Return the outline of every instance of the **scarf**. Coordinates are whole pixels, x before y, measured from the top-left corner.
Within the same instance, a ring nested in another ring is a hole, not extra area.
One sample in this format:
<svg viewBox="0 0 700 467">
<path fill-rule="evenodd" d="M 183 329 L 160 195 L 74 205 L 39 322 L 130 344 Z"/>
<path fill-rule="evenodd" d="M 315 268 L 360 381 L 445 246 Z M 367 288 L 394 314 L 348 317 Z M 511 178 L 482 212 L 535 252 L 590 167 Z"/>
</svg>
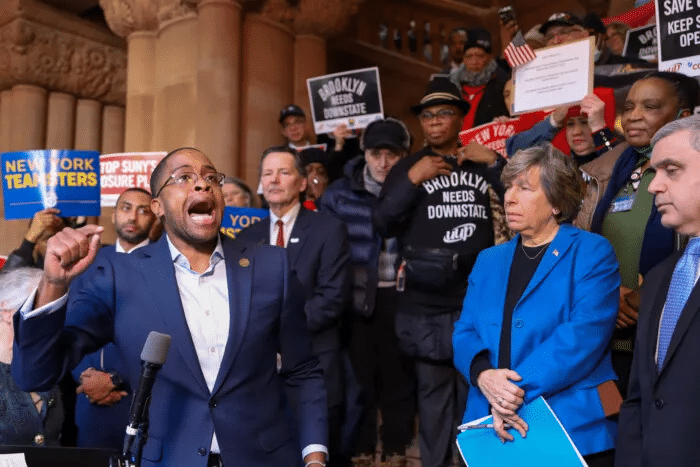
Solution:
<svg viewBox="0 0 700 467">
<path fill-rule="evenodd" d="M 463 63 L 460 67 L 450 73 L 450 79 L 461 87 L 462 84 L 467 84 L 471 86 L 482 86 L 489 82 L 489 81 L 497 70 L 497 63 L 492 59 L 482 71 L 478 72 L 467 71 Z"/>
<path fill-rule="evenodd" d="M 375 180 L 370 173 L 368 165 L 365 164 L 365 166 L 363 170 L 363 174 L 364 186 L 367 191 L 376 197 L 378 197 L 382 187 L 382 184 Z"/>
</svg>

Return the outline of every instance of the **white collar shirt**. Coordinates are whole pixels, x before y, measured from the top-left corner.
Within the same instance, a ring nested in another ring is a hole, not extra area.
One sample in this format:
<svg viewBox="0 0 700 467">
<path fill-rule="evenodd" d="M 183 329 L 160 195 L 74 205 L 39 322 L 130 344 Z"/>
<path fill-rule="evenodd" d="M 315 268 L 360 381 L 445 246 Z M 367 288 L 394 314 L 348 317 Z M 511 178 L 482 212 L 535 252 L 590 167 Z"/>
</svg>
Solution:
<svg viewBox="0 0 700 467">
<path fill-rule="evenodd" d="M 137 249 L 147 245 L 150 243 L 150 239 L 146 237 L 146 239 L 133 247 L 127 251 L 125 250 L 118 239 L 115 243 L 115 249 L 117 253 L 123 253 L 127 254 L 131 253 Z"/>
<path fill-rule="evenodd" d="M 166 237 L 174 265 L 175 275 L 185 317 L 205 381 L 210 392 L 213 390 L 220 368 L 229 334 L 230 320 L 229 299 L 226 270 L 222 246 L 220 237 L 215 249 L 210 258 L 210 264 L 206 271 L 200 274 L 192 270 L 186 257 L 175 248 L 170 239 Z M 215 432 L 211 446 L 211 451 L 216 453 L 220 451 Z"/>
<path fill-rule="evenodd" d="M 277 237 L 279 228 L 276 221 L 281 220 L 283 223 L 283 229 L 284 247 L 286 248 L 289 242 L 292 231 L 301 208 L 301 203 L 296 203 L 289 211 L 279 218 L 270 210 L 270 245 L 277 245 Z"/>
</svg>

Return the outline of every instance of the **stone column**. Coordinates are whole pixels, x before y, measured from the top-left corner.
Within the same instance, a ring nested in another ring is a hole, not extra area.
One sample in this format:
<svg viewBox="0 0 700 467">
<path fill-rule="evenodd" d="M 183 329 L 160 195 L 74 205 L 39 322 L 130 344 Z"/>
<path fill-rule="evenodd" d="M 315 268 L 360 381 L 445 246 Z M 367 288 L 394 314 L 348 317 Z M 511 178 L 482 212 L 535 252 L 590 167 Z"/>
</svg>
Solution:
<svg viewBox="0 0 700 467">
<path fill-rule="evenodd" d="M 122 106 L 108 105 L 103 108 L 102 120 L 101 154 L 115 153 L 124 151 L 125 110 Z"/>
<path fill-rule="evenodd" d="M 124 150 L 129 152 L 146 151 L 152 150 L 154 137 L 155 76 L 155 67 L 156 59 L 155 50 L 158 22 L 158 11 L 161 3 L 165 4 L 165 0 L 99 0 L 110 29 L 120 37 L 126 38 L 128 57 L 126 73 L 126 103 L 124 121 Z"/>
<path fill-rule="evenodd" d="M 45 145 L 46 127 L 47 92 L 44 88 L 33 85 L 18 84 L 12 87 L 12 128 L 10 140 L 10 149 L 16 151 L 35 149 L 43 149 Z"/>
<path fill-rule="evenodd" d="M 128 39 L 128 57 L 126 98 L 124 150 L 128 152 L 143 151 L 148 151 L 152 150 L 154 135 L 155 72 L 155 49 L 156 33 L 152 31 L 140 31 L 129 34 Z"/>
<path fill-rule="evenodd" d="M 161 21 L 155 45 L 156 61 L 155 65 L 156 87 L 154 114 L 154 144 L 151 150 L 160 151 L 167 151 L 183 146 L 195 146 L 197 95 L 196 77 L 197 71 L 197 17 L 193 11 L 178 11 L 178 16 Z"/>
<path fill-rule="evenodd" d="M 241 4 L 236 0 L 201 0 L 198 5 L 197 32 L 198 36 L 197 85 L 196 132 L 195 144 L 213 161 L 218 170 L 229 175 L 237 175 L 239 148 L 241 56 Z"/>
<path fill-rule="evenodd" d="M 281 143 L 281 139 L 278 121 L 279 111 L 293 101 L 293 34 L 291 29 L 260 14 L 248 14 L 244 21 L 243 65 L 242 130 L 242 138 L 239 173 L 252 188 L 257 186 L 259 161 L 262 151 L 267 147 Z"/>
<path fill-rule="evenodd" d="M 90 99 L 78 99 L 76 107 L 75 142 L 74 149 L 81 150 L 94 150 L 99 151 L 101 146 L 100 142 L 101 140 L 102 104 L 98 101 Z"/>
<path fill-rule="evenodd" d="M 12 121 L 13 111 L 13 95 L 12 90 L 5 90 L 0 93 L 0 152 L 6 152 L 11 150 Z M 21 223 L 17 221 L 2 221 L 0 224 L 0 254 L 6 255 L 19 246 L 22 237 L 26 231 L 26 223 Z M 4 219 L 4 203 L 2 200 L 2 190 L 0 190 L 0 218 Z"/>
<path fill-rule="evenodd" d="M 326 40 L 322 37 L 311 34 L 301 34 L 296 36 L 294 47 L 294 103 L 302 107 L 307 113 L 311 119 L 310 107 L 306 80 L 313 77 L 327 74 L 326 51 Z"/>
<path fill-rule="evenodd" d="M 12 108 L 13 110 L 12 90 L 5 90 L 0 93 L 0 152 L 6 152 L 10 150 L 11 146 L 12 124 L 12 115 L 13 117 Z"/>
<path fill-rule="evenodd" d="M 46 148 L 51 149 L 72 149 L 74 141 L 76 106 L 76 98 L 71 94 L 59 92 L 53 92 L 49 94 L 48 101 Z"/>
<path fill-rule="evenodd" d="M 306 80 L 313 77 L 327 74 L 327 38 L 342 33 L 346 28 L 351 18 L 357 11 L 357 7 L 360 0 L 329 0 L 322 2 L 311 0 L 300 0 L 293 16 L 293 28 L 295 32 L 294 55 L 294 103 L 302 107 L 307 112 L 311 132 L 313 132 Z"/>
</svg>

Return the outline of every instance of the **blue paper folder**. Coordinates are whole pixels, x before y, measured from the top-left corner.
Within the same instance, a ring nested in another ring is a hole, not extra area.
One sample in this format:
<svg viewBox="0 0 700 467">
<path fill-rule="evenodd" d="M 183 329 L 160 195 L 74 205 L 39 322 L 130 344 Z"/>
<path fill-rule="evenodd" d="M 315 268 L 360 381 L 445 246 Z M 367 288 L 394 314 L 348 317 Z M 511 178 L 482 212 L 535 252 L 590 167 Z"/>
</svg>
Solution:
<svg viewBox="0 0 700 467">
<path fill-rule="evenodd" d="M 558 419 L 544 398 L 540 397 L 527 405 L 522 407 L 518 414 L 528 423 L 529 427 L 526 438 L 522 438 L 515 430 L 511 430 L 515 441 L 502 443 L 492 428 L 469 429 L 462 432 L 457 436 L 457 445 L 465 462 L 468 467 L 489 467 L 507 465 L 522 467 L 550 465 L 561 467 L 578 467 L 587 465 Z M 468 424 L 492 424 L 492 416 L 473 421 Z"/>
</svg>

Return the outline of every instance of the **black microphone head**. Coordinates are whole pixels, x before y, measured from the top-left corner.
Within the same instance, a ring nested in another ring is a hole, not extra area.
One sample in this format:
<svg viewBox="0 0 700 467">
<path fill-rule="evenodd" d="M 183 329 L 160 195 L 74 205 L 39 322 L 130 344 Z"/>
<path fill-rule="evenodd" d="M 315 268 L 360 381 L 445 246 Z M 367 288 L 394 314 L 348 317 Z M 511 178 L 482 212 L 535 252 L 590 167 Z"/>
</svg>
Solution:
<svg viewBox="0 0 700 467">
<path fill-rule="evenodd" d="M 141 360 L 147 363 L 158 365 L 163 365 L 166 359 L 168 353 L 171 340 L 170 335 L 160 333 L 155 331 L 151 331 L 148 336 L 143 348 L 141 355 Z"/>
</svg>

